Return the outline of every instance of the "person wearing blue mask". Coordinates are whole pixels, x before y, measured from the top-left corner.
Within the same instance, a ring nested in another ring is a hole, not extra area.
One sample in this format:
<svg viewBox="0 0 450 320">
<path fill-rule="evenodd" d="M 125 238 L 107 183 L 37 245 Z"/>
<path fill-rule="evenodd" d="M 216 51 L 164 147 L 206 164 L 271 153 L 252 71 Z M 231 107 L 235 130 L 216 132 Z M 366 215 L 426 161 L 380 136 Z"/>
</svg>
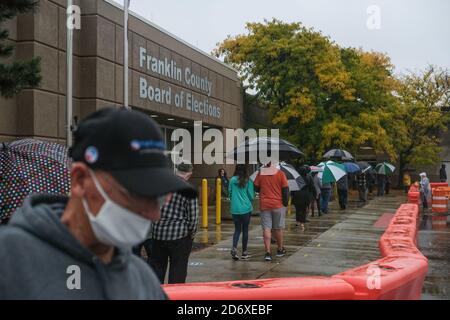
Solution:
<svg viewBox="0 0 450 320">
<path fill-rule="evenodd" d="M 160 209 L 174 192 L 184 192 L 196 198 L 196 191 L 185 181 L 174 174 L 167 160 L 162 132 L 157 124 L 144 113 L 122 109 L 106 108 L 95 112 L 82 121 L 74 132 L 74 143 L 69 153 L 73 161 L 70 168 L 70 196 L 37 194 L 29 197 L 13 216 L 8 225 L 0 228 L 0 300 L 7 299 L 167 299 L 157 277 L 144 261 L 131 253 L 131 248 L 146 239 L 152 221 L 160 220 Z"/>
</svg>

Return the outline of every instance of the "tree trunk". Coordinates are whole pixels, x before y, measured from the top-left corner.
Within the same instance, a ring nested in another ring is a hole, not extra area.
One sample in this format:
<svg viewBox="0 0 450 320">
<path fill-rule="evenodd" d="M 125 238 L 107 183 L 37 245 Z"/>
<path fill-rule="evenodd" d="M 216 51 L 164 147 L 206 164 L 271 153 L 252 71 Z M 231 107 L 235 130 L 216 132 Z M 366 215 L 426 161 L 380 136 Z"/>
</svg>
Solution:
<svg viewBox="0 0 450 320">
<path fill-rule="evenodd" d="M 399 189 L 403 187 L 403 177 L 404 171 L 403 173 L 405 166 L 406 168 L 407 163 L 405 163 L 404 158 L 402 155 L 403 154 L 400 154 L 399 159 L 399 174 L 398 185 Z"/>
</svg>

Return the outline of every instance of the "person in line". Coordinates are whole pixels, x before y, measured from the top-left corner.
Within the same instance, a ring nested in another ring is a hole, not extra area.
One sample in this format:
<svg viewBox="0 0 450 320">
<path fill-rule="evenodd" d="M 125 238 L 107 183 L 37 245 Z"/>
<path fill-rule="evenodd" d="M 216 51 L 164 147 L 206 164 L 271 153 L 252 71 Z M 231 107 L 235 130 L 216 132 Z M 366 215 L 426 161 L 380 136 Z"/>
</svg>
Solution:
<svg viewBox="0 0 450 320">
<path fill-rule="evenodd" d="M 183 191 L 196 197 L 196 190 L 173 174 L 167 160 L 163 135 L 158 125 L 148 116 L 140 112 L 111 108 L 105 108 L 91 114 L 81 121 L 74 132 L 74 142 L 69 154 L 73 161 L 70 167 L 70 196 L 37 194 L 29 196 L 13 216 L 8 225 L 0 227 L 0 295 L 0 299 L 84 299 L 88 300 L 109 299 L 167 299 L 155 274 L 143 260 L 132 254 L 131 248 L 147 238 L 151 221 L 157 221 L 160 217 L 160 209 L 171 192 Z M 158 184 L 148 183 L 154 179 L 163 182 Z"/>
<path fill-rule="evenodd" d="M 431 198 L 431 189 L 429 180 L 425 172 L 420 173 L 420 175 L 421 179 L 419 183 L 419 189 L 421 196 L 424 211 L 428 209 L 428 203 L 430 202 Z"/>
<path fill-rule="evenodd" d="M 241 259 L 247 259 L 250 257 L 247 249 L 248 243 L 248 233 L 251 215 L 253 208 L 253 201 L 255 196 L 253 183 L 251 179 L 249 179 L 248 169 L 246 165 L 242 164 L 237 164 L 234 175 L 229 182 L 229 192 L 231 203 L 230 210 L 232 215 L 235 228 L 233 236 L 233 246 L 231 251 L 231 255 L 234 260 L 239 260 L 239 257 L 237 253 L 237 248 L 240 236 L 242 232 L 242 252 Z"/>
<path fill-rule="evenodd" d="M 296 212 L 296 226 L 300 226 L 304 231 L 305 227 L 305 223 L 310 222 L 307 219 L 308 206 L 310 201 L 310 194 L 313 193 L 314 185 L 312 178 L 308 173 L 306 166 L 302 166 L 297 170 L 305 183 L 301 190 L 291 192 L 292 196 L 292 203 L 294 204 Z"/>
<path fill-rule="evenodd" d="M 308 188 L 307 198 L 307 202 L 306 215 L 307 216 L 310 210 L 311 204 L 313 202 L 315 195 L 315 189 L 313 188 L 313 184 L 310 166 L 306 165 L 305 166 L 307 178 L 308 176 L 311 181 L 310 188 Z M 305 219 L 307 223 L 309 220 Z"/>
<path fill-rule="evenodd" d="M 264 257 L 265 261 L 272 261 L 271 248 L 271 236 L 272 230 L 278 246 L 276 257 L 282 257 L 287 253 L 283 245 L 283 231 L 285 227 L 285 219 L 288 202 L 289 192 L 288 182 L 284 173 L 275 167 L 272 163 L 268 163 L 259 170 L 254 182 L 255 191 L 260 193 L 260 212 L 264 243 L 266 253 Z"/>
<path fill-rule="evenodd" d="M 338 180 L 336 184 L 337 186 L 337 190 L 339 202 L 339 205 L 341 210 L 345 210 L 347 206 L 348 192 L 348 175 L 346 174 Z"/>
<path fill-rule="evenodd" d="M 405 171 L 403 175 L 403 184 L 405 192 L 406 193 L 408 193 L 411 185 L 411 177 L 408 171 Z"/>
<path fill-rule="evenodd" d="M 384 196 L 385 190 L 386 178 L 384 174 L 377 174 L 377 183 L 378 189 L 377 196 Z"/>
<path fill-rule="evenodd" d="M 218 174 L 216 178 L 216 181 L 219 177 L 221 180 L 221 191 L 222 197 L 227 198 L 229 197 L 228 191 L 229 189 L 229 180 L 226 172 L 225 169 L 222 168 L 218 170 Z"/>
<path fill-rule="evenodd" d="M 322 186 L 321 181 L 318 175 L 318 172 L 312 172 L 313 183 L 315 191 L 315 196 L 311 204 L 311 216 L 314 217 L 315 213 L 315 206 L 317 206 L 317 211 L 319 218 L 321 215 L 320 202 L 321 194 L 321 190 Z"/>
<path fill-rule="evenodd" d="M 391 177 L 388 175 L 386 175 L 385 178 L 385 194 L 388 195 L 390 191 L 391 181 Z"/>
<path fill-rule="evenodd" d="M 367 188 L 366 177 L 366 173 L 364 172 L 359 172 L 356 177 L 357 177 L 357 183 L 359 196 L 359 200 L 365 203 L 367 202 L 367 193 L 368 189 Z"/>
<path fill-rule="evenodd" d="M 445 164 L 441 164 L 443 165 L 441 166 L 439 175 L 440 177 L 440 182 L 447 182 L 447 181 L 446 165 Z"/>
<path fill-rule="evenodd" d="M 164 283 L 167 268 L 170 263 L 168 284 L 185 283 L 187 275 L 188 262 L 197 229 L 199 205 L 198 204 L 198 198 L 189 197 L 181 192 L 176 192 L 164 206 L 161 213 L 161 219 L 152 225 L 152 243 L 150 260 L 150 264 L 161 282 Z M 187 182 L 192 175 L 193 167 L 190 163 L 183 162 L 176 167 L 176 175 Z"/>
<path fill-rule="evenodd" d="M 373 171 L 373 169 L 368 169 L 370 170 L 366 171 L 366 178 L 368 189 L 368 193 L 372 195 L 374 190 L 373 191 L 376 180 L 375 175 Z"/>
<path fill-rule="evenodd" d="M 327 214 L 329 213 L 329 209 L 328 207 L 331 196 L 332 190 L 332 184 L 330 183 L 324 183 L 322 182 L 321 192 L 321 196 L 320 207 L 322 214 Z"/>
</svg>

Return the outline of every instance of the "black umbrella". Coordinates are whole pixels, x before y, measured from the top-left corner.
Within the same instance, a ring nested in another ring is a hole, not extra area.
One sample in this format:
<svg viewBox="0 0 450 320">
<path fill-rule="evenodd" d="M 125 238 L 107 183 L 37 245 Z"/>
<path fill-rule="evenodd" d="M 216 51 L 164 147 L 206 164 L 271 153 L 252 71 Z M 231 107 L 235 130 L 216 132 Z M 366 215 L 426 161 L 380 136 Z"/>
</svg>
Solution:
<svg viewBox="0 0 450 320">
<path fill-rule="evenodd" d="M 341 149 L 332 149 L 328 151 L 323 155 L 323 158 L 327 159 L 336 158 L 342 160 L 353 160 L 354 158 L 348 151 Z"/>
<path fill-rule="evenodd" d="M 0 223 L 7 222 L 14 211 L 22 205 L 23 201 L 30 193 L 69 194 L 69 159 L 67 155 L 67 150 L 64 146 L 59 144 L 31 139 L 25 139 L 0 145 Z"/>
<path fill-rule="evenodd" d="M 227 154 L 227 157 L 232 159 L 239 160 L 240 156 L 248 161 L 250 159 L 259 159 L 259 152 L 263 152 L 269 156 L 271 155 L 271 151 L 278 149 L 279 155 L 279 160 L 283 160 L 294 159 L 298 158 L 304 155 L 298 148 L 291 143 L 285 140 L 276 138 L 266 137 L 261 137 L 257 138 L 251 139 L 243 143 Z"/>
<path fill-rule="evenodd" d="M 371 165 L 368 163 L 363 161 L 359 161 L 355 163 L 360 167 L 360 168 L 363 173 L 373 169 Z"/>
</svg>

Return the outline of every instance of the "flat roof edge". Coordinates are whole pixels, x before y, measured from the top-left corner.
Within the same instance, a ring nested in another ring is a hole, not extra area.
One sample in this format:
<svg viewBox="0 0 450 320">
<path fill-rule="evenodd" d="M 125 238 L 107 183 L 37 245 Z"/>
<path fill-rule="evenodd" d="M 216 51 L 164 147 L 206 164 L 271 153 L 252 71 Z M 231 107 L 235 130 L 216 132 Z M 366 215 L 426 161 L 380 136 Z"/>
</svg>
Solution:
<svg viewBox="0 0 450 320">
<path fill-rule="evenodd" d="M 233 71 L 238 75 L 238 71 L 236 69 L 213 56 L 196 47 L 175 35 L 163 28 L 155 24 L 149 20 L 135 12 L 130 10 L 128 14 L 155 28 L 168 36 L 182 43 L 197 52 L 216 62 L 229 69 Z M 124 7 L 118 3 L 111 0 L 102 0 L 105 2 L 123 11 Z"/>
</svg>

